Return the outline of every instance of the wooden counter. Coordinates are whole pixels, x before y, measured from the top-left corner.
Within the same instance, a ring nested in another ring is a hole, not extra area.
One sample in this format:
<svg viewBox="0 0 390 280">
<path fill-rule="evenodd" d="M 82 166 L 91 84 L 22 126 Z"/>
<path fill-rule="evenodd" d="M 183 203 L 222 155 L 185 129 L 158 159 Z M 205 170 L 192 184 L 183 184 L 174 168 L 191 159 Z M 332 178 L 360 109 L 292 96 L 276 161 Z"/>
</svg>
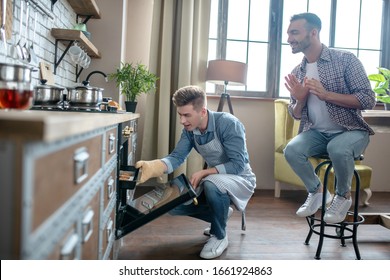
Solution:
<svg viewBox="0 0 390 280">
<path fill-rule="evenodd" d="M 66 137 L 70 137 L 74 135 L 91 131 L 95 129 L 101 128 L 138 118 L 140 114 L 128 113 L 116 113 L 66 112 L 57 112 L 41 111 L 27 110 L 23 111 L 17 110 L 0 110 L 0 138 L 6 137 L 11 135 L 23 137 L 25 141 L 34 140 L 38 140 L 46 142 L 58 140 Z"/>
<path fill-rule="evenodd" d="M 123 164 L 128 164 L 129 158 L 133 162 L 136 149 L 137 121 L 139 114 L 127 113 L 57 112 L 27 110 L 23 111 L 13 110 L 0 110 L 0 184 L 1 188 L 0 205 L 0 222 L 2 226 L 0 244 L 0 259 L 114 259 L 117 252 L 115 245 L 116 200 L 118 183 L 118 175 Z M 127 144 L 122 144 L 123 138 Z"/>
</svg>

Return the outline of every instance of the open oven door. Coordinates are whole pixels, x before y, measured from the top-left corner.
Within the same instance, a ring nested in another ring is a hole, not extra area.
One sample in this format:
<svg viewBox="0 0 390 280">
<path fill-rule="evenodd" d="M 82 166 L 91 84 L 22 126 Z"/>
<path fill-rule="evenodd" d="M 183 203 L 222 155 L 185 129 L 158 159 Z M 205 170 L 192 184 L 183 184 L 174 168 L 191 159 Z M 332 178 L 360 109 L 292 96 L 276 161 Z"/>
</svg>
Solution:
<svg viewBox="0 0 390 280">
<path fill-rule="evenodd" d="M 182 174 L 175 178 L 165 184 L 160 184 L 152 188 L 152 190 L 134 199 L 133 197 L 128 195 L 128 190 L 135 191 L 139 170 L 132 166 L 121 167 L 122 173 L 119 178 L 125 179 L 120 181 L 118 190 L 115 239 L 119 239 L 131 232 L 166 213 L 179 205 L 190 202 L 195 199 L 197 195 L 186 176 Z"/>
</svg>

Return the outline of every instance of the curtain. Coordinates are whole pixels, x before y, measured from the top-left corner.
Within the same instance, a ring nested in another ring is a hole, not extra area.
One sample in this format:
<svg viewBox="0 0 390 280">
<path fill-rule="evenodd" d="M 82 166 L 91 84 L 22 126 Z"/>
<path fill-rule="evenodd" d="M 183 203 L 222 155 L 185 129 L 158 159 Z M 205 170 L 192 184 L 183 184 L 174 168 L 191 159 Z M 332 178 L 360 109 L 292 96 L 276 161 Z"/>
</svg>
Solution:
<svg viewBox="0 0 390 280">
<path fill-rule="evenodd" d="M 176 109 L 171 100 L 172 95 L 178 88 L 188 85 L 195 85 L 205 88 L 205 80 L 207 65 L 210 6 L 210 0 L 163 0 L 154 2 L 151 46 L 150 69 L 159 75 L 158 89 L 155 95 L 148 95 L 146 99 L 144 132 L 143 137 L 141 157 L 144 161 L 164 157 L 172 151 L 180 137 L 183 126 L 178 121 Z M 196 171 L 202 169 L 203 159 L 193 150 L 185 163 L 174 172 L 173 177 L 183 173 L 189 176 Z M 161 181 L 165 181 L 169 178 L 165 176 Z"/>
</svg>

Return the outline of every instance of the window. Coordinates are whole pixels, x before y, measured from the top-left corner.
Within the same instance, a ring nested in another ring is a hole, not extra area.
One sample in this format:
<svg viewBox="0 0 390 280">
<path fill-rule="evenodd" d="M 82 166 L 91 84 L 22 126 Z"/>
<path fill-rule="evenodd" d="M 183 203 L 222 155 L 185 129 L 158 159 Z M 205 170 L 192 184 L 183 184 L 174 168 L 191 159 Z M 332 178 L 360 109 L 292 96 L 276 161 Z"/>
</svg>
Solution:
<svg viewBox="0 0 390 280">
<path fill-rule="evenodd" d="M 389 0 L 287 0 L 212 0 L 211 18 L 209 38 L 209 60 L 216 59 L 223 59 L 240 61 L 248 64 L 247 86 L 233 87 L 228 86 L 228 90 L 231 95 L 241 95 L 259 97 L 286 97 L 290 94 L 284 88 L 284 76 L 292 70 L 302 59 L 303 54 L 292 54 L 288 44 L 286 31 L 288 27 L 290 17 L 294 14 L 307 11 L 315 13 L 321 18 L 323 25 L 320 35 L 323 43 L 329 47 L 348 50 L 357 55 L 365 67 L 367 73 L 375 73 L 378 66 L 390 67 L 386 59 L 389 55 L 389 47 L 385 45 L 386 34 L 389 34 L 388 26 L 383 19 L 390 18 Z M 214 85 L 206 82 L 206 91 L 212 95 L 216 90 Z"/>
</svg>

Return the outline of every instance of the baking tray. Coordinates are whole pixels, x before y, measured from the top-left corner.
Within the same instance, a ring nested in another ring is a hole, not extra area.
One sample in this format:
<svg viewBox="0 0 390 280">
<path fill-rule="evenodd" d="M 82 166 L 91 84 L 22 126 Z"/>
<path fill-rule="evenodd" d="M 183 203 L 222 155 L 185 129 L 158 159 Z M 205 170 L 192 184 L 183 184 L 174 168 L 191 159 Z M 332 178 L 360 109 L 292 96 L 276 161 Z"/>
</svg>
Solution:
<svg viewBox="0 0 390 280">
<path fill-rule="evenodd" d="M 185 175 L 181 174 L 167 183 L 156 186 L 149 192 L 131 201 L 129 201 L 125 204 L 120 204 L 118 210 L 116 217 L 116 240 L 146 224 L 184 203 L 189 202 L 194 199 L 197 195 L 194 189 Z M 164 197 L 159 201 L 155 202 L 159 196 Z M 137 181 L 138 171 L 136 176 L 134 176 L 134 181 Z M 168 196 L 164 196 L 167 192 Z"/>
</svg>

